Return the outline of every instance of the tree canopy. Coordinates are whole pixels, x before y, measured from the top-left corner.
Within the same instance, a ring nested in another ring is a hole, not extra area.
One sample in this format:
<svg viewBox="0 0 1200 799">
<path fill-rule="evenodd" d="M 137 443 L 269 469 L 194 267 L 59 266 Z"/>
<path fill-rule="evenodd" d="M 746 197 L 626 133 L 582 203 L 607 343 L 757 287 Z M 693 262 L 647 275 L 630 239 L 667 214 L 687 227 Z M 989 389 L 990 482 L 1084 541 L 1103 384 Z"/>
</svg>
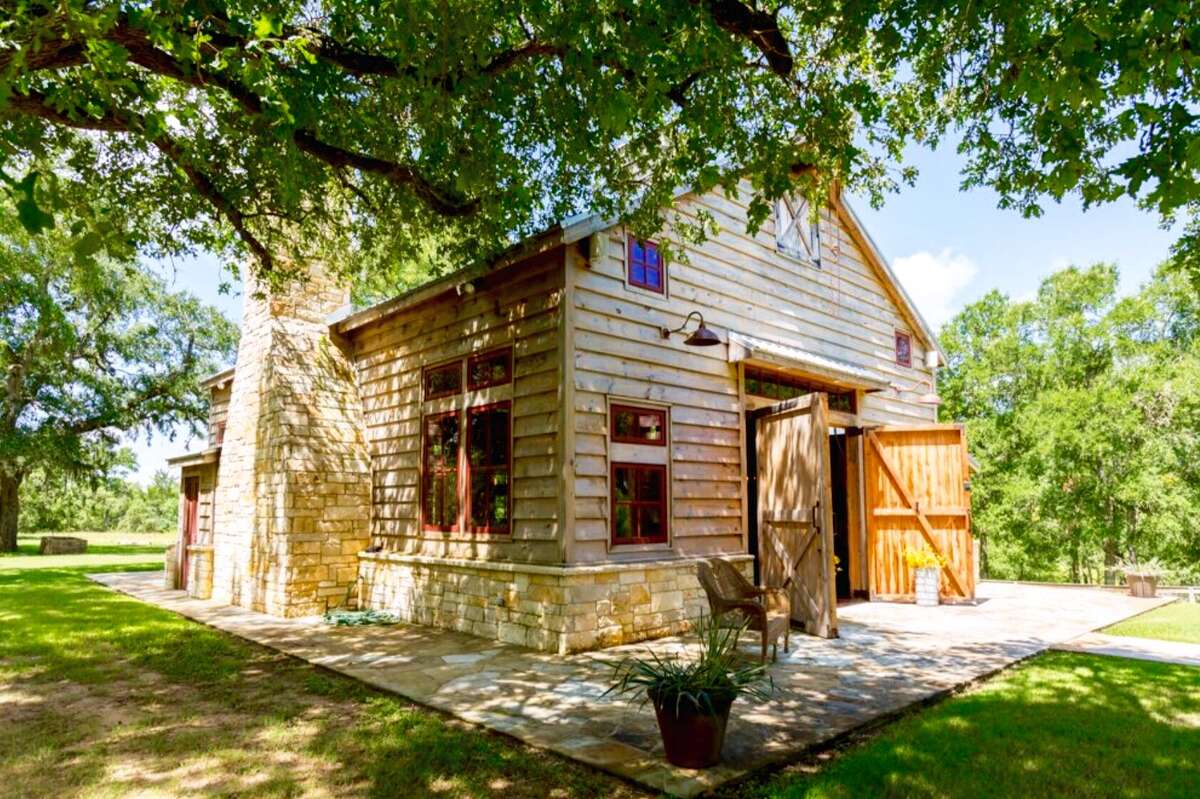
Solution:
<svg viewBox="0 0 1200 799">
<path fill-rule="evenodd" d="M 439 238 L 438 269 L 487 255 L 584 209 L 623 219 L 645 234 L 661 226 L 660 211 L 680 185 L 702 190 L 748 177 L 752 224 L 764 221 L 775 197 L 800 190 L 814 199 L 836 184 L 878 199 L 913 174 L 899 164 L 906 143 L 933 143 L 950 130 L 961 138 L 965 186 L 992 186 L 1005 206 L 1036 216 L 1044 202 L 1075 194 L 1087 205 L 1130 196 L 1165 219 L 1192 218 L 1179 243 L 1180 254 L 1199 264 L 1200 96 L 1200 27 L 1195 0 L 982 0 L 818 0 L 801 4 L 768 0 L 595 0 L 589 3 L 464 0 L 387 4 L 334 1 L 272 3 L 244 0 L 23 0 L 3 3 L 0 43 L 0 164 L 9 194 L 32 231 L 68 217 L 81 251 L 138 248 L 151 254 L 202 248 L 237 258 L 249 251 L 267 273 L 287 272 L 288 250 L 324 244 L 326 258 L 348 270 L 385 271 Z M 683 235 L 702 236 L 708 220 L 691 220 Z"/>
<path fill-rule="evenodd" d="M 939 376 L 944 418 L 967 423 L 969 444 L 981 467 L 972 488 L 973 527 L 984 544 L 987 574 L 996 578 L 1098 580 L 1112 575 L 1116 561 L 1159 559 L 1181 578 L 1200 578 L 1200 528 L 1194 520 L 1200 497 L 1200 304 L 1179 273 L 1163 267 L 1135 296 L 1118 298 L 1115 266 L 1063 269 L 1045 280 L 1034 300 L 1016 302 L 994 291 L 968 307 L 946 325 L 940 337 L 950 363 Z"/>
<path fill-rule="evenodd" d="M 0 549 L 15 549 L 21 482 L 35 469 L 57 478 L 65 474 L 80 479 L 104 475 L 123 458 L 122 435 L 154 430 L 171 435 L 179 423 L 197 425 L 207 418 L 208 399 L 199 382 L 233 355 L 237 329 L 216 310 L 189 294 L 170 290 L 162 278 L 132 262 L 90 257 L 76 258 L 68 236 L 51 233 L 30 237 L 11 216 L 0 218 L 0 425 Z"/>
</svg>

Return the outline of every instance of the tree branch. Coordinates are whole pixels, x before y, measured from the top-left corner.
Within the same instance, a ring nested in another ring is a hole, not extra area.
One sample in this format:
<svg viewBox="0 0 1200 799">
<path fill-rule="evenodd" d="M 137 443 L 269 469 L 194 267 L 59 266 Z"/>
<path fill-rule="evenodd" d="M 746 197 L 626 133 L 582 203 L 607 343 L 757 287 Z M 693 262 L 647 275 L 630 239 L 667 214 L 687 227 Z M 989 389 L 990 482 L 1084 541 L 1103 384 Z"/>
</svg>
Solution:
<svg viewBox="0 0 1200 799">
<path fill-rule="evenodd" d="M 768 13 L 748 6 L 737 0 L 690 0 L 693 5 L 704 5 L 717 26 L 736 37 L 748 40 L 762 53 L 774 73 L 783 78 L 789 77 L 794 67 L 794 61 L 788 42 L 778 24 L 777 12 Z"/>
<path fill-rule="evenodd" d="M 267 270 L 273 267 L 273 259 L 269 251 L 248 228 L 243 214 L 217 187 L 207 174 L 189 162 L 177 142 L 164 133 L 147 139 L 158 151 L 184 173 L 198 193 L 222 216 L 226 219 Z M 9 106 L 26 115 L 41 118 L 59 126 L 113 133 L 124 133 L 145 136 L 145 124 L 141 117 L 128 112 L 109 109 L 100 117 L 84 115 L 73 116 L 53 107 L 48 97 L 35 90 L 25 94 L 15 94 L 9 97 Z"/>
</svg>

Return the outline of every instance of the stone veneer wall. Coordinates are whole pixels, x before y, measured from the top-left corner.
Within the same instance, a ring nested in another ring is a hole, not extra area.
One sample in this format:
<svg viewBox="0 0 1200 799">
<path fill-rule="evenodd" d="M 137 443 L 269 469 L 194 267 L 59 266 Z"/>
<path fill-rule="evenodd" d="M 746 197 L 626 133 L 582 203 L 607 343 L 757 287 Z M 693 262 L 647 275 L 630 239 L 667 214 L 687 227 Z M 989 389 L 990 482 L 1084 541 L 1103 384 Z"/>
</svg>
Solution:
<svg viewBox="0 0 1200 799">
<path fill-rule="evenodd" d="M 448 559 L 386 553 L 361 553 L 359 571 L 364 580 L 363 602 L 367 607 L 390 611 L 407 621 L 440 627 L 550 652 L 569 653 L 639 641 L 684 632 L 709 606 L 696 574 L 697 559 L 682 559 L 564 567 Z M 749 555 L 729 556 L 749 578 L 753 561 Z"/>
<path fill-rule="evenodd" d="M 371 480 L 359 394 L 351 365 L 341 349 L 329 339 L 326 317 L 348 301 L 348 293 L 317 264 L 309 264 L 307 281 L 271 293 L 251 282 L 247 287 L 242 330 L 217 481 L 213 599 L 281 616 L 298 616 L 322 612 L 340 601 L 357 574 L 357 553 L 367 546 Z"/>
</svg>

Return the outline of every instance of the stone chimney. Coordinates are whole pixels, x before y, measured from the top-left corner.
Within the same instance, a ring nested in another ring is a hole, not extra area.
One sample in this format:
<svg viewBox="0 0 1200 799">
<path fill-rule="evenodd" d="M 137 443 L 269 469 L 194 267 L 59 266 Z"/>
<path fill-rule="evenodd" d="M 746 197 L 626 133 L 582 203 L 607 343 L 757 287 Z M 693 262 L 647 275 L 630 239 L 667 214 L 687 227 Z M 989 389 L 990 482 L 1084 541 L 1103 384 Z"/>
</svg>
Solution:
<svg viewBox="0 0 1200 799">
<path fill-rule="evenodd" d="M 368 546 L 371 476 L 361 404 L 353 364 L 330 338 L 325 318 L 348 302 L 350 294 L 317 263 L 307 266 L 307 279 L 272 290 L 247 279 L 241 335 L 219 468 L 215 502 L 213 599 L 284 617 L 315 614 L 340 604 L 357 575 L 357 553 Z"/>
</svg>

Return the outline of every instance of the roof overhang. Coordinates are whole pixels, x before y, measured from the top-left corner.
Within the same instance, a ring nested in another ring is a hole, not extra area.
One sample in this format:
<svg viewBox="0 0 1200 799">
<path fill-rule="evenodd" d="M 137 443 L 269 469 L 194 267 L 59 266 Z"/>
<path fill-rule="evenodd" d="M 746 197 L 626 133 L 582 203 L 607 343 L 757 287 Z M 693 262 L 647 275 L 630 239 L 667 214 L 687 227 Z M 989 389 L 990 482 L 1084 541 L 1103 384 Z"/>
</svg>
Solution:
<svg viewBox="0 0 1200 799">
<path fill-rule="evenodd" d="M 167 459 L 168 465 L 179 468 L 200 465 L 218 463 L 221 450 L 221 446 L 215 446 L 199 452 L 186 454 Z"/>
<path fill-rule="evenodd" d="M 464 286 L 498 271 L 530 260 L 561 247 L 581 241 L 615 223 L 595 215 L 580 215 L 515 245 L 494 259 L 465 267 L 423 284 L 393 298 L 368 307 L 358 309 L 348 306 L 337 311 L 325 320 L 336 333 L 344 335 L 356 329 L 420 304 L 452 294 L 462 294 Z"/>
<path fill-rule="evenodd" d="M 728 360 L 734 363 L 743 362 L 749 364 L 790 370 L 841 388 L 858 389 L 870 392 L 888 389 L 891 383 L 887 378 L 873 371 L 839 359 L 819 354 L 793 346 L 732 331 L 728 334 L 729 342 Z"/>
<path fill-rule="evenodd" d="M 227 383 L 232 381 L 235 370 L 233 366 L 209 376 L 200 382 L 201 387 L 210 389 L 223 387 Z"/>
</svg>

